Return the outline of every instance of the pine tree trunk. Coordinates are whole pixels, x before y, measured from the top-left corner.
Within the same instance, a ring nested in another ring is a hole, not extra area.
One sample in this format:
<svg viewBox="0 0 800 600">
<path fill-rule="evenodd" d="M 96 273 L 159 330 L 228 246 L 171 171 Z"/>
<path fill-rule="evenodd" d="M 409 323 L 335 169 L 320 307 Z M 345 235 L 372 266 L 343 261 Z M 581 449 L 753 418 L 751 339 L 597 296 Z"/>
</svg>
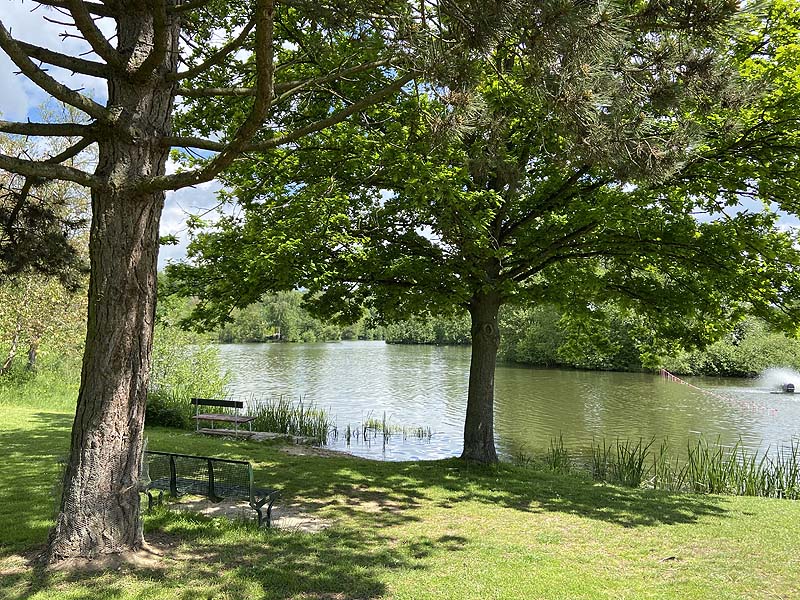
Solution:
<svg viewBox="0 0 800 600">
<path fill-rule="evenodd" d="M 48 563 L 75 557 L 87 558 L 139 549 L 143 545 L 138 480 L 155 311 L 159 223 L 164 201 L 164 192 L 135 193 L 130 189 L 144 177 L 164 174 L 168 150 L 159 146 L 158 137 L 170 134 L 175 91 L 158 80 L 165 71 L 176 70 L 178 25 L 176 21 L 170 28 L 172 39 L 164 63 L 150 81 L 134 81 L 122 75 L 109 81 L 109 104 L 124 108 L 123 112 L 140 135 L 135 140 L 113 135 L 99 143 L 99 160 L 96 174 L 109 183 L 105 188 L 92 190 L 91 265 L 87 333 L 80 388 L 60 511 L 44 558 Z M 153 47 L 140 42 L 153 34 L 142 14 L 131 12 L 118 22 L 119 48 Z"/>
<path fill-rule="evenodd" d="M 467 410 L 464 433 L 464 448 L 460 458 L 487 463 L 498 461 L 494 440 L 493 415 L 494 380 L 499 340 L 498 315 L 501 302 L 499 294 L 491 293 L 477 293 L 473 298 L 470 305 L 472 345 Z"/>
</svg>

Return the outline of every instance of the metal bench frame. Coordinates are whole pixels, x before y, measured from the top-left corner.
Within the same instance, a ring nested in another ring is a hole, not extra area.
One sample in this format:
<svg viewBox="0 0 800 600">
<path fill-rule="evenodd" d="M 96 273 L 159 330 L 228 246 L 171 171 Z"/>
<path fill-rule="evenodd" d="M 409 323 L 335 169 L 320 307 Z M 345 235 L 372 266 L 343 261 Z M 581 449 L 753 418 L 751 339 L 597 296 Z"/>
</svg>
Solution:
<svg viewBox="0 0 800 600">
<path fill-rule="evenodd" d="M 154 451 L 145 451 L 144 461 L 149 465 L 146 472 L 149 476 L 150 457 L 167 457 L 169 464 L 169 478 L 163 477 L 147 482 L 144 491 L 148 498 L 148 510 L 152 509 L 154 503 L 153 490 L 158 490 L 158 505 L 162 500 L 164 491 L 168 491 L 170 495 L 176 498 L 185 493 L 190 493 L 205 496 L 213 502 L 218 502 L 226 498 L 241 498 L 249 501 L 249 505 L 257 514 L 259 528 L 265 521 L 267 527 L 271 527 L 271 513 L 274 502 L 281 495 L 279 490 L 262 489 L 255 487 L 252 465 L 248 462 L 202 456 Z M 237 465 L 246 470 L 248 482 L 247 487 L 234 482 L 219 481 L 215 473 L 215 465 Z M 183 459 L 199 469 L 203 476 L 200 478 L 196 477 L 198 470 L 193 468 L 192 473 L 182 473 L 175 458 Z M 263 514 L 266 505 L 266 515 Z"/>
</svg>

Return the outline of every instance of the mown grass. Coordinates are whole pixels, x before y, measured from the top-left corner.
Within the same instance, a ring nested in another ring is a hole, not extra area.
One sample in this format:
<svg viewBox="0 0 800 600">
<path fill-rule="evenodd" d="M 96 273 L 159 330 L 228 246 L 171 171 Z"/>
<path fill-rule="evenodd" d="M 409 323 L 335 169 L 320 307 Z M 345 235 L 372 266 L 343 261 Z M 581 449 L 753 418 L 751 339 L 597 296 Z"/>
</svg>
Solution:
<svg viewBox="0 0 800 600">
<path fill-rule="evenodd" d="M 292 456 L 276 446 L 197 436 L 190 432 L 163 428 L 148 429 L 149 448 L 245 459 L 254 463 L 258 484 L 283 488 L 282 504 L 301 503 L 305 509 L 334 522 L 329 530 L 313 534 L 290 531 L 258 530 L 244 523 L 157 510 L 145 518 L 146 537 L 167 551 L 161 568 L 112 570 L 93 573 L 62 573 L 34 569 L 23 560 L 43 545 L 52 519 L 58 459 L 67 452 L 72 415 L 65 411 L 5 404 L 0 427 L 0 598 L 11 600 L 55 598 L 88 599 L 236 599 L 509 598 L 532 599 L 703 599 L 800 598 L 800 527 L 800 503 L 784 500 L 685 494 L 613 486 L 570 475 L 546 473 L 508 465 L 482 467 L 451 460 L 423 462 L 384 463 L 345 457 Z"/>
</svg>

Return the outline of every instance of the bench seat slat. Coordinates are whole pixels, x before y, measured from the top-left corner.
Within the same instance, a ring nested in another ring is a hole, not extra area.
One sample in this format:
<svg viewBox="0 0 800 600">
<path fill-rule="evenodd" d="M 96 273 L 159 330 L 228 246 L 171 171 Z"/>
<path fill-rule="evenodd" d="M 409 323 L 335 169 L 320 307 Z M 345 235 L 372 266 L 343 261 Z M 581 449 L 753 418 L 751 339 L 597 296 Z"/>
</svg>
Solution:
<svg viewBox="0 0 800 600">
<path fill-rule="evenodd" d="M 243 415 L 239 416 L 224 414 L 199 414 L 193 416 L 194 419 L 199 420 L 209 420 L 236 423 L 247 423 L 255 420 L 256 417 Z"/>
</svg>

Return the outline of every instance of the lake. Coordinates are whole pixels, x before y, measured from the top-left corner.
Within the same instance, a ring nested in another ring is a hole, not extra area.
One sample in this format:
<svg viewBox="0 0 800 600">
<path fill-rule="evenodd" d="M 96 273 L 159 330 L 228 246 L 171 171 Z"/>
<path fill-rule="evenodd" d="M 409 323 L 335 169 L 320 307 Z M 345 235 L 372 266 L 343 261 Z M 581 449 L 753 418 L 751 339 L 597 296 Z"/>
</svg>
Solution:
<svg viewBox="0 0 800 600">
<path fill-rule="evenodd" d="M 652 374 L 540 369 L 499 363 L 496 374 L 495 431 L 498 451 L 506 456 L 546 451 L 552 439 L 561 436 L 566 447 L 584 450 L 595 440 L 667 438 L 676 453 L 685 452 L 686 444 L 701 435 L 712 442 L 732 444 L 739 440 L 750 450 L 787 445 L 800 435 L 800 375 L 788 372 L 756 380 L 704 378 L 687 378 L 689 386 Z M 234 399 L 258 400 L 282 396 L 324 408 L 336 423 L 339 434 L 328 446 L 362 456 L 390 460 L 414 460 L 458 456 L 461 451 L 469 368 L 470 348 L 400 345 L 369 341 L 311 344 L 229 344 L 219 346 L 222 363 L 232 376 L 229 392 Z M 347 443 L 343 434 L 349 424 L 353 430 L 370 417 L 407 429 L 421 427 L 432 432 L 431 437 L 395 434 L 384 444 L 382 436 L 365 445 L 363 441 Z M 770 393 L 785 379 L 797 376 L 798 395 Z"/>
</svg>

